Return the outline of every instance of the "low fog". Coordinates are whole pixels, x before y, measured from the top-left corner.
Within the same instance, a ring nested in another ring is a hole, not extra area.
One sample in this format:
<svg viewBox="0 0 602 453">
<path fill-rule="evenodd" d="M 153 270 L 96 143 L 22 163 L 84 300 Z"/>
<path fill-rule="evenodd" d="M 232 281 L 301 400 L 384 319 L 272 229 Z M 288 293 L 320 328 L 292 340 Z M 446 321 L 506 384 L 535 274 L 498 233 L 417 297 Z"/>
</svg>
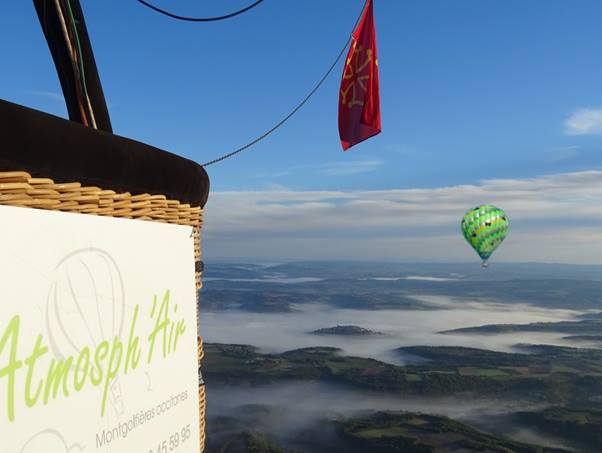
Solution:
<svg viewBox="0 0 602 453">
<path fill-rule="evenodd" d="M 245 423 L 249 430 L 265 432 L 282 443 L 304 451 L 302 439 L 307 430 L 317 429 L 323 436 L 328 436 L 328 426 L 323 424 L 324 419 L 334 420 L 350 417 L 371 411 L 403 411 L 445 416 L 468 423 L 484 431 L 526 442 L 535 442 L 541 445 L 558 447 L 563 445 L 561 441 L 552 437 L 539 435 L 536 431 L 512 424 L 507 415 L 516 411 L 544 409 L 545 405 L 536 405 L 510 401 L 483 399 L 436 398 L 402 397 L 349 389 L 331 384 L 301 381 L 272 385 L 249 387 L 218 386 L 210 382 L 207 393 L 208 433 L 213 432 L 216 417 L 232 417 Z M 267 412 L 259 411 L 261 415 L 245 410 L 251 405 L 269 406 L 271 410 Z"/>
<path fill-rule="evenodd" d="M 349 355 L 373 358 L 390 363 L 403 365 L 412 359 L 392 352 L 395 348 L 403 346 L 428 345 L 465 346 L 508 352 L 512 352 L 512 346 L 518 343 L 543 343 L 556 345 L 575 346 L 562 338 L 567 334 L 555 333 L 516 333 L 496 335 L 444 335 L 436 333 L 445 330 L 488 324 L 511 323 L 553 322 L 573 319 L 580 312 L 535 307 L 527 305 L 461 300 L 439 296 L 423 296 L 418 298 L 424 304 L 428 306 L 429 310 L 364 310 L 338 309 L 321 305 L 307 305 L 295 306 L 296 312 L 288 313 L 254 313 L 238 311 L 209 312 L 201 310 L 201 321 L 200 332 L 206 342 L 249 344 L 259 347 L 262 352 L 276 353 L 299 348 L 317 346 L 330 346 L 339 348 Z M 337 325 L 356 325 L 384 334 L 377 336 L 349 336 L 315 335 L 308 333 L 318 329 Z"/>
<path fill-rule="evenodd" d="M 305 347 L 328 346 L 340 348 L 344 354 L 372 358 L 398 365 L 412 363 L 417 358 L 393 352 L 398 347 L 421 345 L 472 347 L 514 353 L 513 346 L 519 343 L 532 343 L 571 346 L 575 344 L 563 339 L 566 333 L 518 333 L 487 335 L 438 334 L 441 331 L 487 324 L 526 324 L 536 322 L 556 322 L 574 319 L 583 312 L 536 307 L 525 304 L 504 304 L 494 301 L 471 300 L 439 296 L 416 296 L 425 310 L 354 310 L 314 304 L 296 305 L 292 313 L 255 313 L 232 310 L 215 312 L 201 311 L 201 332 L 206 342 L 246 344 L 256 346 L 264 353 L 277 353 Z M 366 412 L 383 410 L 417 412 L 445 416 L 464 422 L 482 431 L 519 441 L 570 450 L 562 441 L 516 423 L 510 414 L 520 411 L 544 409 L 545 405 L 537 406 L 515 401 L 479 399 L 405 397 L 374 393 L 318 382 L 298 382 L 250 387 L 224 387 L 215 382 L 207 382 L 207 404 L 209 444 L 215 446 L 229 435 L 233 425 L 223 422 L 225 417 L 238 420 L 238 428 L 266 433 L 281 444 L 303 453 L 327 452 L 335 440 L 335 425 L 324 420 L 338 420 Z M 315 330 L 339 325 L 356 325 L 383 334 L 372 336 L 339 336 L 310 334 Z"/>
</svg>

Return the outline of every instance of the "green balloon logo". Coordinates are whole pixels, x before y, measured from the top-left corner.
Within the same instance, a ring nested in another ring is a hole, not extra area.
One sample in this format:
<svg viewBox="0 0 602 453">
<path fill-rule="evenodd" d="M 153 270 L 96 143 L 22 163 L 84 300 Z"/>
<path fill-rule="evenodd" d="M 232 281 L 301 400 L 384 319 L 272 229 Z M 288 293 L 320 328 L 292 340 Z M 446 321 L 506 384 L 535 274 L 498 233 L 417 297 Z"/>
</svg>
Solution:
<svg viewBox="0 0 602 453">
<path fill-rule="evenodd" d="M 481 205 L 467 211 L 462 220 L 461 225 L 462 233 L 467 241 L 483 260 L 482 267 L 487 267 L 487 261 L 493 253 L 506 237 L 509 229 L 509 220 L 504 211 L 496 207 L 489 205 Z"/>
</svg>

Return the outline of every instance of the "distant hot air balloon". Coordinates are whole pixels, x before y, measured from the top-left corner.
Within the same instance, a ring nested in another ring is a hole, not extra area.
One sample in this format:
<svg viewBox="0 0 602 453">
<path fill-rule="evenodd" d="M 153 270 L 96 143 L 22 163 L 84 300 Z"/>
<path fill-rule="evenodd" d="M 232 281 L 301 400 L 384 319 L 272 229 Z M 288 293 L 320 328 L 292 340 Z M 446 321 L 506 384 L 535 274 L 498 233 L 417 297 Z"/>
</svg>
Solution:
<svg viewBox="0 0 602 453">
<path fill-rule="evenodd" d="M 487 261 L 495 250 L 502 242 L 506 236 L 509 228 L 509 221 L 508 217 L 504 211 L 496 207 L 489 205 L 481 205 L 467 211 L 462 220 L 461 225 L 462 232 L 465 238 L 482 259 L 482 267 L 487 267 Z"/>
</svg>

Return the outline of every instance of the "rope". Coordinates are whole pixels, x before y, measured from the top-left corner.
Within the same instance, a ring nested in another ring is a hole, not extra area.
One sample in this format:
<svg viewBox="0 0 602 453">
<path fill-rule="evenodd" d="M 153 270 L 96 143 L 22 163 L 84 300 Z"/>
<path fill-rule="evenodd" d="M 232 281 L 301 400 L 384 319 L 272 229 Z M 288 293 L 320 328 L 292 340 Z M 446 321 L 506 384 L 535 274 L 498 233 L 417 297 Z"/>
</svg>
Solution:
<svg viewBox="0 0 602 453">
<path fill-rule="evenodd" d="M 87 128 L 89 125 L 88 119 L 84 109 L 83 100 L 84 95 L 87 99 L 87 94 L 83 94 L 81 85 L 80 70 L 78 66 L 75 47 L 72 42 L 68 31 L 61 4 L 61 0 L 54 0 L 56 10 L 64 37 L 71 62 L 74 78 L 77 101 L 80 112 L 82 122 Z"/>
<path fill-rule="evenodd" d="M 71 5 L 70 0 L 66 0 L 68 11 L 72 25 L 74 35 L 76 39 L 77 49 L 77 53 L 79 56 L 79 62 L 81 78 L 82 83 L 87 105 L 90 115 L 93 129 L 97 129 L 96 121 L 89 96 L 87 88 L 87 84 L 85 76 L 83 57 L 83 53 L 81 47 L 79 36 L 75 19 L 73 13 Z"/>
<path fill-rule="evenodd" d="M 330 67 L 316 85 L 302 101 L 287 115 L 274 126 L 270 129 L 252 141 L 229 153 L 221 156 L 215 159 L 202 164 L 201 166 L 205 167 L 222 161 L 240 153 L 261 141 L 274 132 L 290 119 L 298 111 L 302 108 L 309 99 L 313 96 L 333 70 L 346 50 L 353 36 L 350 36 Z M 353 31 L 359 22 L 363 12 L 363 7 L 352 29 Z"/>
<path fill-rule="evenodd" d="M 265 0 L 258 0 L 246 7 L 232 13 L 221 16 L 200 18 L 180 16 L 159 8 L 151 4 L 144 0 L 136 0 L 141 4 L 159 13 L 174 19 L 185 21 L 194 22 L 210 22 L 223 20 L 231 18 L 241 14 L 253 8 L 263 2 Z"/>
</svg>

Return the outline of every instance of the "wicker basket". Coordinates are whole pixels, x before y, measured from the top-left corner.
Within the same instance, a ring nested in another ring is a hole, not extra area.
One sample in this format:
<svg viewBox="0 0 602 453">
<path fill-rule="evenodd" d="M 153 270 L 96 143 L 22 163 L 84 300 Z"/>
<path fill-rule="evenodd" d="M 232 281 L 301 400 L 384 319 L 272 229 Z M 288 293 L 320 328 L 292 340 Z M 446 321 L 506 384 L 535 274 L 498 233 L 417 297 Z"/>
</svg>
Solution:
<svg viewBox="0 0 602 453">
<path fill-rule="evenodd" d="M 77 182 L 56 182 L 51 179 L 32 175 L 23 171 L 13 171 L 11 172 L 0 172 L 0 205 L 4 205 L 106 216 L 193 226 L 194 230 L 195 261 L 200 262 L 201 253 L 200 240 L 200 232 L 203 212 L 201 208 L 192 206 L 168 199 L 163 195 L 120 193 L 104 188 L 83 186 Z M 205 443 L 205 385 L 199 378 L 200 445 L 203 452 Z M 197 327 L 198 325 L 198 294 L 201 287 L 201 279 L 202 269 L 196 268 L 195 279 L 197 291 Z M 199 371 L 201 359 L 203 358 L 203 345 L 201 337 L 198 337 L 198 349 Z"/>
</svg>

